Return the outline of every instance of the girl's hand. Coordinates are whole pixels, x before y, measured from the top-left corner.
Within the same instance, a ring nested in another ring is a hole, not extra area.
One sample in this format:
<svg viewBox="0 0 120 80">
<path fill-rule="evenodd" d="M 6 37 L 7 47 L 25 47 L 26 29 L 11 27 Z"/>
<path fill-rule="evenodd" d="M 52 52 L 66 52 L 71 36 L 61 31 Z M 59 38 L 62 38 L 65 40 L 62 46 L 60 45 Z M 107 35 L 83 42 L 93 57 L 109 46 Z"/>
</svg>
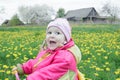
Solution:
<svg viewBox="0 0 120 80">
<path fill-rule="evenodd" d="M 22 64 L 17 64 L 17 66 L 16 66 L 12 69 L 12 73 L 15 74 L 17 72 L 19 74 L 24 74 L 24 72 L 22 68 Z"/>
<path fill-rule="evenodd" d="M 21 64 L 17 64 L 12 70 L 12 73 L 15 74 L 16 72 L 21 73 Z"/>
<path fill-rule="evenodd" d="M 12 70 L 12 74 L 13 74 L 17 73 L 15 72 L 18 71 L 17 67 L 15 66 Z"/>
<path fill-rule="evenodd" d="M 13 71 L 17 70 L 17 69 L 16 65 L 12 70 Z"/>
<path fill-rule="evenodd" d="M 14 69 L 13 67 L 12 73 L 16 76 L 16 80 L 20 80 L 17 69 L 17 67 L 15 67 Z"/>
</svg>

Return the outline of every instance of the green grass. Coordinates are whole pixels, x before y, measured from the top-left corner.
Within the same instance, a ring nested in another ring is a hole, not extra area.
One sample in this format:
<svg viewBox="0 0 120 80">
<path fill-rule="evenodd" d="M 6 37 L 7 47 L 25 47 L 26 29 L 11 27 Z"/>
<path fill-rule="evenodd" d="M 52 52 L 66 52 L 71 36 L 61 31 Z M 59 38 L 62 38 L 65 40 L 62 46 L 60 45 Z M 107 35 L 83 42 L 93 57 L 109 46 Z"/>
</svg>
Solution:
<svg viewBox="0 0 120 80">
<path fill-rule="evenodd" d="M 82 59 L 80 63 L 78 64 L 78 68 L 85 76 L 86 80 L 120 80 L 120 25 L 97 25 L 99 24 L 89 25 L 82 24 L 80 25 L 73 25 L 72 37 L 80 49 L 82 54 Z M 40 45 L 44 39 L 45 37 L 45 31 L 46 27 L 37 27 L 39 26 L 34 27 L 30 26 L 24 27 L 25 26 L 21 26 L 19 27 L 0 27 L 0 71 L 0 80 L 15 80 L 15 76 L 11 74 L 11 70 L 15 64 L 24 62 L 31 58 L 33 58 L 36 56 L 40 49 Z M 21 76 L 21 78 L 24 78 L 26 76 Z"/>
</svg>

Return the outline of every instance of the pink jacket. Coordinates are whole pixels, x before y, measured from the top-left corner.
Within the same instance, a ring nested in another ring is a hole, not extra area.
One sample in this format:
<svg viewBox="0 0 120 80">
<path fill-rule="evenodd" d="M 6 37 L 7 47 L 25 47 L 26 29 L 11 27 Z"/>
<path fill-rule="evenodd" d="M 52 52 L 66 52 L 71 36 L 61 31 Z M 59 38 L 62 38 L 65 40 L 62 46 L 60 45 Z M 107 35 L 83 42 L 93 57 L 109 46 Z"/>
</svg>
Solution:
<svg viewBox="0 0 120 80">
<path fill-rule="evenodd" d="M 25 63 L 23 63 L 22 68 L 25 74 L 29 74 L 26 79 L 27 80 L 59 80 L 62 76 L 68 72 L 68 70 L 70 70 L 74 72 L 75 73 L 75 77 L 74 80 L 78 80 L 77 75 L 77 70 L 76 66 L 77 64 L 76 60 L 77 60 L 75 56 L 74 55 L 73 53 L 68 50 L 67 49 L 75 45 L 74 44 L 74 43 L 71 39 L 71 41 L 67 43 L 67 44 L 62 47 L 58 48 L 53 51 L 52 51 L 48 49 L 39 53 L 35 59 L 31 59 Z M 45 56 L 45 59 L 43 55 L 47 55 L 45 54 L 50 54 L 47 56 Z M 40 61 L 41 57 L 44 58 L 44 59 Z"/>
</svg>

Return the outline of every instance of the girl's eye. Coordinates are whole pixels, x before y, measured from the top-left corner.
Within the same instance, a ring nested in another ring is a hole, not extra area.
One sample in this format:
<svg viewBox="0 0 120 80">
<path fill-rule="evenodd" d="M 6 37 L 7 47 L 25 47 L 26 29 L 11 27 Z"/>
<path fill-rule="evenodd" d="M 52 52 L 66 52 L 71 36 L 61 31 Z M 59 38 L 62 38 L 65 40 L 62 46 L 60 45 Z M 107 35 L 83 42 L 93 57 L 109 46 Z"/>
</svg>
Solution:
<svg viewBox="0 0 120 80">
<path fill-rule="evenodd" d="M 47 32 L 47 34 L 52 34 L 52 32 Z"/>
<path fill-rule="evenodd" d="M 61 34 L 59 33 L 61 32 L 56 32 L 57 35 Z"/>
</svg>

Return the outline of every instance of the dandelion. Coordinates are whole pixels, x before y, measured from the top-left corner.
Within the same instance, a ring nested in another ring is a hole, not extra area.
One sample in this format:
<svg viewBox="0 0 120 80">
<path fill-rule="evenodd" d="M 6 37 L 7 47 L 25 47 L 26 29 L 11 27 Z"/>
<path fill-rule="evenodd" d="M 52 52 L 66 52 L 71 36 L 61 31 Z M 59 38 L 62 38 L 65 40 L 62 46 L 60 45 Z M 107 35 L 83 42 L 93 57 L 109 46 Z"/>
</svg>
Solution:
<svg viewBox="0 0 120 80">
<path fill-rule="evenodd" d="M 30 50 L 29 53 L 30 55 L 34 55 L 33 54 Z"/>
<path fill-rule="evenodd" d="M 96 58 L 94 57 L 96 56 L 92 55 L 93 58 Z"/>
<path fill-rule="evenodd" d="M 4 70 L 0 70 L 0 72 L 6 72 Z"/>
<path fill-rule="evenodd" d="M 25 61 L 28 60 L 28 59 L 25 55 L 24 58 Z"/>
<path fill-rule="evenodd" d="M 22 52 L 23 51 L 26 49 L 22 48 Z"/>
<path fill-rule="evenodd" d="M 19 57 L 20 55 L 22 54 L 18 52 Z"/>
<path fill-rule="evenodd" d="M 120 78 L 115 79 L 118 80 L 120 80 Z"/>
<path fill-rule="evenodd" d="M 106 65 L 110 63 L 108 62 L 105 63 Z"/>
<path fill-rule="evenodd" d="M 11 69 L 17 66 L 10 66 Z"/>
<path fill-rule="evenodd" d="M 91 67 L 91 68 L 95 68 L 97 66 L 94 65 L 92 66 Z"/>
<path fill-rule="evenodd" d="M 12 71 L 7 71 L 6 74 L 10 74 L 11 72 Z"/>
<path fill-rule="evenodd" d="M 79 68 L 83 68 L 83 66 L 79 66 Z"/>
<path fill-rule="evenodd" d="M 106 68 L 106 71 L 110 71 L 110 68 Z"/>
<path fill-rule="evenodd" d="M 6 58 L 10 57 L 9 53 L 7 56 L 6 54 Z"/>
<path fill-rule="evenodd" d="M 13 49 L 16 50 L 17 50 L 18 47 L 17 46 Z"/>
<path fill-rule="evenodd" d="M 37 57 L 35 56 L 33 56 L 33 59 Z"/>
<path fill-rule="evenodd" d="M 5 69 L 10 68 L 6 65 L 3 65 L 3 68 L 7 68 Z"/>
<path fill-rule="evenodd" d="M 14 53 L 13 56 L 15 57 L 19 56 L 18 55 Z"/>
<path fill-rule="evenodd" d="M 120 69 L 117 69 L 115 72 L 116 75 L 120 74 Z"/>
<path fill-rule="evenodd" d="M 90 63 L 90 60 L 87 60 L 88 63 Z"/>
<path fill-rule="evenodd" d="M 99 56 L 101 56 L 101 53 L 96 54 Z"/>
<path fill-rule="evenodd" d="M 21 44 L 20 43 L 20 48 L 23 48 L 25 46 Z"/>
<path fill-rule="evenodd" d="M 1 50 L 4 52 L 5 50 L 6 49 Z"/>
<path fill-rule="evenodd" d="M 100 71 L 101 69 L 98 67 L 96 67 L 96 71 Z"/>
<path fill-rule="evenodd" d="M 95 60 L 96 60 L 96 57 L 92 58 Z"/>
<path fill-rule="evenodd" d="M 5 78 L 5 80 L 10 80 L 7 78 Z"/>
<path fill-rule="evenodd" d="M 120 55 L 120 54 L 117 50 L 115 53 L 117 56 Z"/>
<path fill-rule="evenodd" d="M 91 80 L 93 79 L 87 78 L 84 79 L 87 80 Z"/>
<path fill-rule="evenodd" d="M 106 66 L 107 65 L 103 65 L 104 69 Z"/>
<path fill-rule="evenodd" d="M 94 73 L 95 76 L 99 76 L 99 74 L 98 73 Z"/>
<path fill-rule="evenodd" d="M 106 59 L 108 59 L 108 56 L 103 57 Z"/>
</svg>

